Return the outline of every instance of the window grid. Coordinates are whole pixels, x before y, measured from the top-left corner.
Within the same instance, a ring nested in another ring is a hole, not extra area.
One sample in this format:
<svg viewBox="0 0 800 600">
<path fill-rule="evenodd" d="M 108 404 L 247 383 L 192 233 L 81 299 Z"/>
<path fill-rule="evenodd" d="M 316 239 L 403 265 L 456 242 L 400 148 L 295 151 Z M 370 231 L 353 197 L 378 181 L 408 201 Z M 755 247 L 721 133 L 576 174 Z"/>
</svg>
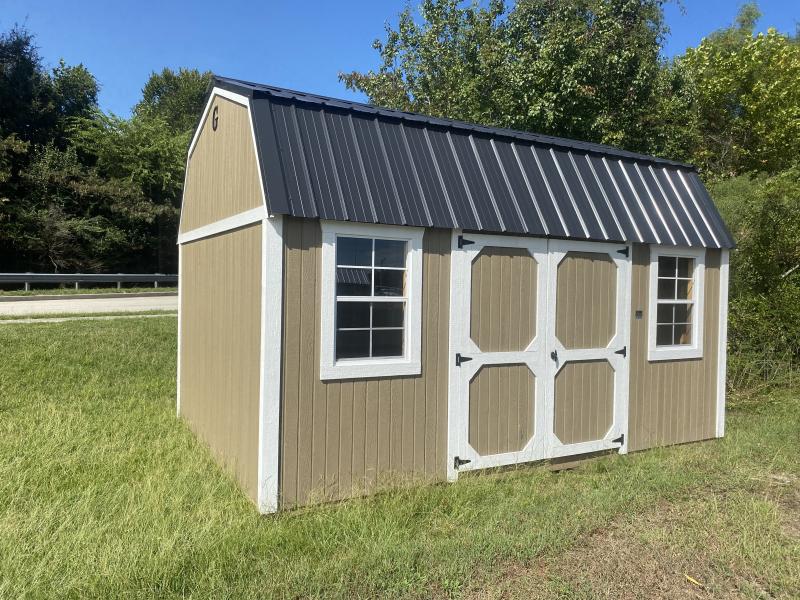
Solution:
<svg viewBox="0 0 800 600">
<path fill-rule="evenodd" d="M 657 346 L 677 346 L 690 345 L 692 341 L 693 328 L 692 319 L 694 304 L 694 284 L 695 262 L 693 258 L 663 255 L 659 257 L 657 283 L 656 316 L 656 324 L 657 330 L 666 326 L 670 327 L 669 344 L 655 342 Z M 660 320 L 658 307 L 663 306 L 671 306 L 670 312 L 671 317 L 668 321 Z M 661 298 L 662 282 L 672 282 L 671 298 Z M 662 259 L 674 261 L 674 268 L 671 273 L 662 274 Z M 678 320 L 677 313 L 677 306 L 686 306 L 685 318 Z M 686 297 L 682 297 L 683 295 L 679 288 L 680 282 L 686 282 Z M 679 331 L 681 337 L 688 333 L 688 341 L 681 342 L 678 336 Z M 681 275 L 681 265 L 686 265 L 687 275 Z"/>
<path fill-rule="evenodd" d="M 403 240 L 392 240 L 406 244 L 406 266 L 401 267 L 381 266 L 375 266 L 375 247 L 377 239 L 384 239 L 391 240 L 390 238 L 376 238 L 371 238 L 370 265 L 359 265 L 339 264 L 336 260 L 336 269 L 344 268 L 349 269 L 370 270 L 370 296 L 358 296 L 336 295 L 337 309 L 334 314 L 336 331 L 368 331 L 369 352 L 367 356 L 359 358 L 374 358 L 373 341 L 373 331 L 405 331 L 406 322 L 407 294 L 407 287 L 404 275 L 402 287 L 403 291 L 402 296 L 375 296 L 375 285 L 376 281 L 375 272 L 383 270 L 407 272 L 407 242 Z M 338 327 L 338 306 L 340 302 L 351 303 L 369 303 L 369 327 Z M 403 304 L 403 326 L 374 326 L 374 306 L 375 302 Z M 404 334 L 402 346 L 403 354 L 405 351 L 405 336 Z M 337 242 L 340 237 L 356 237 L 354 236 L 337 236 Z"/>
</svg>

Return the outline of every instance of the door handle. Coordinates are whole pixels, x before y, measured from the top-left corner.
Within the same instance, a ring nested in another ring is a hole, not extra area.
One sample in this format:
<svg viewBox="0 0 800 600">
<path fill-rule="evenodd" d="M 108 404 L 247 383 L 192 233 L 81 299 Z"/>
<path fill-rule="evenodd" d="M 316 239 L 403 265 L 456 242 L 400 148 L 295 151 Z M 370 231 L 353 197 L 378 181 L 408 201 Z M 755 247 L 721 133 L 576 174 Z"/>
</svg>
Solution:
<svg viewBox="0 0 800 600">
<path fill-rule="evenodd" d="M 558 362 L 558 355 L 557 350 L 553 350 L 550 354 L 551 359 L 555 362 Z"/>
</svg>

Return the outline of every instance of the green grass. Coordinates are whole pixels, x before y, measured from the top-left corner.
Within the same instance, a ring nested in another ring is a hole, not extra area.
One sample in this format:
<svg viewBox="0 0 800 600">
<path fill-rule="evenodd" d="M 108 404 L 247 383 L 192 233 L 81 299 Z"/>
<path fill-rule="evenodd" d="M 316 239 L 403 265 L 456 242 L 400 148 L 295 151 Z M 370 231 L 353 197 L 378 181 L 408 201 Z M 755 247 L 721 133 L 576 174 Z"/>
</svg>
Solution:
<svg viewBox="0 0 800 600">
<path fill-rule="evenodd" d="M 152 285 L 145 287 L 125 287 L 118 289 L 114 287 L 79 288 L 77 290 L 71 287 L 40 289 L 33 289 L 26 291 L 21 289 L 13 290 L 0 290 L 0 296 L 30 296 L 53 295 L 97 294 L 107 294 L 122 293 L 126 294 L 139 293 L 177 293 L 177 287 L 161 286 L 155 289 Z"/>
<path fill-rule="evenodd" d="M 231 598 L 300 597 L 644 597 L 796 597 L 800 592 L 800 406 L 796 390 L 779 392 L 731 412 L 726 439 L 601 459 L 573 471 L 554 473 L 535 467 L 465 477 L 457 483 L 397 489 L 371 497 L 262 518 L 175 415 L 175 319 L 143 319 L 4 326 L 0 329 L 0 598 L 34 597 Z"/>
<path fill-rule="evenodd" d="M 155 315 L 177 315 L 177 310 L 145 310 L 143 311 L 116 311 L 93 313 L 43 313 L 16 315 L 0 315 L 0 321 L 15 321 L 33 319 L 76 318 L 110 317 L 121 316 L 129 317 L 130 316 Z"/>
</svg>

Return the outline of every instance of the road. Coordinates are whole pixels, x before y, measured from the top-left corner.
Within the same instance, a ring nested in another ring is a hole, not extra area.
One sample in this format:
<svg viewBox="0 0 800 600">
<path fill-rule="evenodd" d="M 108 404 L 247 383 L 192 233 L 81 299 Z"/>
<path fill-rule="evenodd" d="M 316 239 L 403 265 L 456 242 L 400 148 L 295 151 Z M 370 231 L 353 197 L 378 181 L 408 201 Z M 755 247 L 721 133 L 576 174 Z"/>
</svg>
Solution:
<svg viewBox="0 0 800 600">
<path fill-rule="evenodd" d="M 176 311 L 178 306 L 177 295 L 155 295 L 147 296 L 133 295 L 127 296 L 115 295 L 107 297 L 78 298 L 67 296 L 57 299 L 36 300 L 27 298 L 0 301 L 0 316 L 21 316 L 48 314 L 110 313 L 123 312 L 159 311 L 166 310 Z"/>
</svg>

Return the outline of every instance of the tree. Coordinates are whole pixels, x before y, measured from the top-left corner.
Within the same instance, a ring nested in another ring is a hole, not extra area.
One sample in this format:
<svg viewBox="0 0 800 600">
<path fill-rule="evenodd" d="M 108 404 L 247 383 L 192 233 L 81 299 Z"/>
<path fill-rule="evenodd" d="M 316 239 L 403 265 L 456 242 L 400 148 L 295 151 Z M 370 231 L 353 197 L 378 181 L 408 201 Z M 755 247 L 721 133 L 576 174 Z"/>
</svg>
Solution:
<svg viewBox="0 0 800 600">
<path fill-rule="evenodd" d="M 381 57 L 378 71 L 339 73 L 347 88 L 364 92 L 374 104 L 434 115 L 618 145 L 631 150 L 650 150 L 653 144 L 650 132 L 659 90 L 660 50 L 666 31 L 661 0 L 521 0 L 510 11 L 500 0 L 492 0 L 485 8 L 476 3 L 465 6 L 456 0 L 425 0 L 420 8 L 421 23 L 417 23 L 410 7 L 401 12 L 397 27 L 386 26 L 386 41 L 375 40 L 374 47 Z"/>
<path fill-rule="evenodd" d="M 696 128 L 689 143 L 691 159 L 713 177 L 727 177 L 749 172 L 776 173 L 798 163 L 800 159 L 800 44 L 797 39 L 772 29 L 754 36 L 754 26 L 760 14 L 754 4 L 745 4 L 742 9 L 735 25 L 712 34 L 676 61 L 675 69 L 681 73 L 686 85 L 681 93 L 686 101 L 686 113 Z"/>
<path fill-rule="evenodd" d="M 134 113 L 140 117 L 153 116 L 161 117 L 176 132 L 183 133 L 194 129 L 203 110 L 207 94 L 211 84 L 212 74 L 207 71 L 202 73 L 198 70 L 181 68 L 176 72 L 166 67 L 159 73 L 152 73 L 142 91 L 142 98 L 134 108 Z"/>
</svg>

